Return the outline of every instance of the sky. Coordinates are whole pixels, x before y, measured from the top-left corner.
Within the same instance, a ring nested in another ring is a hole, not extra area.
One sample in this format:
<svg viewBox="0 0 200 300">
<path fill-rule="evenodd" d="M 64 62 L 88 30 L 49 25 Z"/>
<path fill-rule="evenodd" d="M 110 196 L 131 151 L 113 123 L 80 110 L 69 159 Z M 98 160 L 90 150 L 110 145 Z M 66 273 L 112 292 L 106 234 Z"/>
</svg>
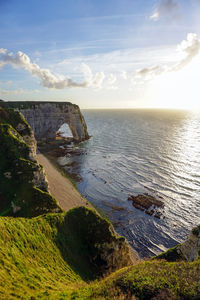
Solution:
<svg viewBox="0 0 200 300">
<path fill-rule="evenodd" d="M 0 0 L 0 99 L 6 100 L 47 101 L 69 101 L 77 104 L 82 108 L 167 108 L 200 109 L 200 93 L 199 89 L 200 67 L 200 0 L 56 0 Z"/>
</svg>

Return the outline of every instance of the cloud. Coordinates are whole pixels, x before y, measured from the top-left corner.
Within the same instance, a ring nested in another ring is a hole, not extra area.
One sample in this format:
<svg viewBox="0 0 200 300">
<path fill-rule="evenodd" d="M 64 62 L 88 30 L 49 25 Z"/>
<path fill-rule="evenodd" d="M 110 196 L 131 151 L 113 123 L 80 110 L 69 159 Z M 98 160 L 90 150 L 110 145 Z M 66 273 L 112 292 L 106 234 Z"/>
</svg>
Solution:
<svg viewBox="0 0 200 300">
<path fill-rule="evenodd" d="M 178 50 L 182 53 L 183 53 L 185 57 L 176 65 L 170 70 L 172 71 L 177 71 L 182 69 L 186 66 L 192 61 L 194 57 L 198 55 L 200 51 L 200 39 L 198 39 L 197 34 L 193 33 L 189 33 L 187 36 L 187 39 L 182 41 L 178 47 Z"/>
<path fill-rule="evenodd" d="M 6 54 L 7 50 L 8 49 L 0 48 L 0 54 Z"/>
<path fill-rule="evenodd" d="M 187 35 L 187 39 L 182 41 L 177 47 L 181 57 L 182 57 L 179 62 L 175 63 L 175 65 L 171 67 L 169 67 L 165 65 L 159 65 L 143 68 L 136 71 L 135 78 L 141 78 L 147 80 L 154 78 L 154 77 L 162 74 L 167 72 L 171 72 L 178 71 L 182 69 L 188 65 L 193 59 L 193 58 L 199 54 L 200 50 L 200 40 L 195 33 L 190 33 Z"/>
<path fill-rule="evenodd" d="M 31 92 L 31 93 L 34 92 L 39 92 L 39 90 L 23 90 L 25 89 L 10 90 L 0 89 L 0 94 L 5 95 L 16 95 L 23 94 Z"/>
<path fill-rule="evenodd" d="M 112 73 L 107 76 L 108 83 L 109 85 L 113 85 L 116 81 L 117 77 L 116 79 L 116 75 L 115 77 Z"/>
<path fill-rule="evenodd" d="M 164 66 L 161 66 L 157 65 L 155 66 L 154 66 L 147 68 L 140 69 L 137 71 L 135 76 L 136 78 L 151 79 L 156 76 L 160 75 L 166 71 Z"/>
<path fill-rule="evenodd" d="M 59 74 L 54 74 L 48 69 L 40 68 L 38 64 L 32 63 L 28 55 L 20 51 L 18 51 L 16 55 L 12 53 L 8 53 L 6 49 L 0 48 L 0 67 L 6 64 L 9 64 L 16 68 L 23 68 L 34 76 L 38 77 L 41 81 L 41 83 L 44 87 L 57 89 L 72 88 L 80 87 L 84 88 L 89 87 L 100 88 L 105 76 L 103 72 L 99 72 L 93 75 L 91 70 L 88 65 L 82 63 L 82 71 L 85 76 L 84 80 L 82 82 L 74 81 L 69 77 L 65 77 Z"/>
<path fill-rule="evenodd" d="M 161 0 L 157 5 L 153 13 L 150 17 L 150 19 L 154 21 L 158 21 L 160 19 L 164 17 L 172 16 L 173 17 L 177 17 L 178 15 L 179 4 L 174 0 Z"/>
<path fill-rule="evenodd" d="M 99 72 L 97 73 L 96 73 L 93 79 L 92 83 L 95 87 L 100 88 L 101 88 L 103 82 L 105 78 L 105 74 L 103 72 Z"/>
<path fill-rule="evenodd" d="M 127 72 L 126 71 L 122 71 L 120 75 L 122 79 L 123 78 L 125 80 L 127 80 L 128 76 L 127 77 Z"/>
</svg>

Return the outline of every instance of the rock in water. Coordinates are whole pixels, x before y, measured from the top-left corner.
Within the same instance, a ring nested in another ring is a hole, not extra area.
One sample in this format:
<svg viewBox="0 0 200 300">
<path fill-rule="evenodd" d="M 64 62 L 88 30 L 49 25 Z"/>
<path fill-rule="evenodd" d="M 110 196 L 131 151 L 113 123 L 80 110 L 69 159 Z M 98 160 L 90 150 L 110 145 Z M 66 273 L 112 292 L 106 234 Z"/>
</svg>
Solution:
<svg viewBox="0 0 200 300">
<path fill-rule="evenodd" d="M 133 206 L 138 209 L 145 212 L 147 214 L 151 216 L 153 215 L 155 217 L 159 219 L 162 215 L 161 211 L 158 211 L 159 208 L 163 208 L 164 207 L 164 203 L 160 200 L 153 196 L 147 193 L 143 193 L 145 194 L 140 194 L 136 196 L 132 195 L 131 194 L 128 198 L 129 201 L 132 201 Z"/>
</svg>

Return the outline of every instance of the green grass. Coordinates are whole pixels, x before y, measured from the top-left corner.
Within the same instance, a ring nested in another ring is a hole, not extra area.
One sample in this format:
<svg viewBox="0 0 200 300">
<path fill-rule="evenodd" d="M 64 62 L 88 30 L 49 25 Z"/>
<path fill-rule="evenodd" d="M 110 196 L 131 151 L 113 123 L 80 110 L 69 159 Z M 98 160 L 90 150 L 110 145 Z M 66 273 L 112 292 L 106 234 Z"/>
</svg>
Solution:
<svg viewBox="0 0 200 300">
<path fill-rule="evenodd" d="M 78 208 L 70 210 L 68 213 L 56 214 L 49 214 L 30 219 L 23 218 L 1 217 L 0 220 L 0 299 L 103 299 L 134 299 L 134 295 L 138 299 L 200 299 L 200 260 L 191 263 L 182 261 L 176 262 L 167 262 L 164 260 L 156 260 L 140 263 L 135 266 L 127 267 L 113 273 L 104 279 L 95 279 L 99 275 L 96 268 L 91 263 L 91 257 L 94 257 L 93 249 L 90 247 L 95 245 L 98 239 L 103 243 L 110 238 L 110 234 L 106 234 L 108 228 L 104 220 L 100 219 L 97 214 L 85 208 Z M 154 298 L 162 295 L 165 298 Z M 105 236 L 104 241 L 101 235 Z M 97 231 L 97 235 L 93 234 Z"/>
<path fill-rule="evenodd" d="M 184 258 L 177 252 L 177 248 L 179 245 L 174 246 L 176 247 L 171 248 L 168 250 L 155 257 L 152 258 L 152 260 L 157 259 L 163 259 L 169 262 L 172 262 L 181 260 Z"/>
<path fill-rule="evenodd" d="M 100 276 L 99 268 L 101 264 L 99 260 L 100 254 L 106 247 L 106 243 L 124 243 L 124 238 L 116 236 L 112 231 L 108 222 L 98 216 L 96 212 L 86 208 L 80 207 L 61 214 L 48 214 L 30 219 L 24 218 L 0 217 L 0 299 L 28 299 L 33 296 L 39 299 L 47 299 L 50 294 L 54 300 L 55 295 L 64 294 L 69 295 L 81 288 L 89 286 L 87 282 Z"/>
<path fill-rule="evenodd" d="M 67 245 L 63 246 L 63 251 L 66 250 L 64 258 L 58 246 L 63 241 L 59 235 L 58 226 L 60 222 L 60 226 L 64 219 L 64 214 L 52 215 L 40 217 L 34 219 L 12 218 L 6 217 L 0 219 L 0 280 L 0 299 L 14 299 L 18 297 L 21 299 L 27 299 L 32 296 L 45 298 L 48 294 L 60 291 L 65 290 L 68 285 L 80 284 L 84 283 L 78 271 L 85 267 L 87 276 L 88 266 L 83 264 L 78 258 L 76 273 L 73 269 L 73 261 L 77 258 Z"/>
<path fill-rule="evenodd" d="M 102 285 L 97 285 L 93 295 L 94 299 L 102 295 L 106 299 L 110 299 L 117 297 L 124 296 L 124 299 L 129 299 L 133 295 L 140 299 L 151 299 L 159 295 L 165 295 L 165 297 L 160 299 L 200 299 L 200 260 L 192 263 L 182 262 L 171 263 L 157 260 L 158 261 L 153 261 L 141 263 L 136 266 L 117 273 L 113 275 L 102 283 Z"/>
</svg>

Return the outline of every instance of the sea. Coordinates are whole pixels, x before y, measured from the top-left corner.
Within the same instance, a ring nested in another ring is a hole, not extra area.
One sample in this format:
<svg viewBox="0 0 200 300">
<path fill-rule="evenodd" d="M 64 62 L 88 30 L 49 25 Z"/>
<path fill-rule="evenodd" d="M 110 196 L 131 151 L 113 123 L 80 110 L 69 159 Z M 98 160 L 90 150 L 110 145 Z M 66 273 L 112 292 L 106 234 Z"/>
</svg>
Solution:
<svg viewBox="0 0 200 300">
<path fill-rule="evenodd" d="M 200 223 L 200 112 L 191 111 L 148 109 L 135 109 L 131 110 L 82 110 L 91 139 L 73 147 L 75 151 L 73 156 L 69 154 L 67 158 L 71 163 L 71 171 L 79 175 L 77 186 L 79 191 L 112 221 L 117 232 L 121 235 L 125 236 L 129 243 L 139 254 L 141 258 L 146 258 L 160 253 L 184 241 L 192 228 Z M 136 195 L 146 193 L 157 196 L 163 201 L 164 205 L 160 219 L 149 215 L 133 206 L 132 202 L 127 200 L 130 195 Z"/>
</svg>

